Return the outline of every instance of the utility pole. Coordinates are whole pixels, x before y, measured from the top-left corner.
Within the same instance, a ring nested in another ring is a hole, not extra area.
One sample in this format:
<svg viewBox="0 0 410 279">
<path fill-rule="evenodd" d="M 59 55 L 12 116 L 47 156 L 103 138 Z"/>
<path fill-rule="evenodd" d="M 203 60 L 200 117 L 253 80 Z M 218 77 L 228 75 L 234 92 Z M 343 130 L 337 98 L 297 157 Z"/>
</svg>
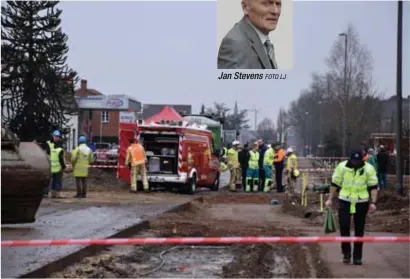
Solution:
<svg viewBox="0 0 410 279">
<path fill-rule="evenodd" d="M 345 33 L 340 33 L 339 36 L 341 36 L 345 38 L 345 43 L 344 48 L 345 46 L 344 65 L 344 95 L 342 109 L 342 156 L 346 158 L 346 143 L 347 123 L 347 100 L 348 96 L 347 87 L 347 51 L 348 35 Z"/>
<path fill-rule="evenodd" d="M 403 195 L 403 184 L 402 161 L 402 152 L 401 148 L 402 132 L 402 52 L 403 20 L 403 1 L 399 0 L 398 3 L 398 10 L 397 33 L 397 60 L 396 93 L 396 108 L 397 112 L 396 121 L 396 190 L 399 195 Z"/>
</svg>

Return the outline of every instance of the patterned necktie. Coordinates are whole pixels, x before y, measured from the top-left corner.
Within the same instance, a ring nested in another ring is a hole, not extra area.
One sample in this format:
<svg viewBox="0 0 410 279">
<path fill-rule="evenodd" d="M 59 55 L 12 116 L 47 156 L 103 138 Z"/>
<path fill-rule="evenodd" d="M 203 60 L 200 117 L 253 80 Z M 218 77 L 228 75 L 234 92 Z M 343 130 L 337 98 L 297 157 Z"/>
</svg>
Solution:
<svg viewBox="0 0 410 279">
<path fill-rule="evenodd" d="M 265 46 L 267 49 L 268 56 L 269 58 L 273 69 L 277 69 L 278 68 L 277 65 L 275 58 L 274 47 L 270 40 L 268 38 L 265 43 Z"/>
</svg>

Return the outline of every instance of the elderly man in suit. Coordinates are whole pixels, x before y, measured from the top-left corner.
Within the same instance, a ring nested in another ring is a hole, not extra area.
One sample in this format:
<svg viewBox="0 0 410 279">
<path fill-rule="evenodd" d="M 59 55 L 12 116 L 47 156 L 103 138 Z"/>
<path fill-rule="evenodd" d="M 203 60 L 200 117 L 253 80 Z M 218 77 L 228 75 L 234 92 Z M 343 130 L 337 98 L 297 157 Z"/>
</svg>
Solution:
<svg viewBox="0 0 410 279">
<path fill-rule="evenodd" d="M 244 12 L 244 16 L 226 35 L 221 43 L 218 55 L 218 69 L 278 69 L 275 57 L 274 47 L 268 36 L 270 32 L 276 29 L 281 12 L 282 0 L 242 0 L 242 8 Z"/>
</svg>

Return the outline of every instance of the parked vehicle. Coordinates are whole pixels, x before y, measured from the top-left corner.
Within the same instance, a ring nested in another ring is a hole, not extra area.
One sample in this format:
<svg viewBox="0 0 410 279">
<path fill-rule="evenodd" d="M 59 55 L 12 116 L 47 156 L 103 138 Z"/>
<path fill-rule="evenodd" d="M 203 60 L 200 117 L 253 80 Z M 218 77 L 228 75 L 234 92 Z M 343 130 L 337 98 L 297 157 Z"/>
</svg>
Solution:
<svg viewBox="0 0 410 279">
<path fill-rule="evenodd" d="M 125 164 L 126 150 L 129 145 L 129 139 L 136 135 L 141 139 L 147 155 L 147 171 L 150 187 L 167 187 L 178 188 L 189 194 L 193 194 L 196 190 L 197 186 L 207 187 L 214 191 L 219 190 L 219 181 L 220 177 L 219 168 L 219 150 L 215 149 L 213 137 L 213 133 L 205 128 L 207 127 L 194 124 L 189 126 L 186 122 L 179 121 L 178 123 L 158 124 L 152 124 L 148 125 L 131 123 L 120 123 L 120 144 L 118 178 L 130 183 L 130 172 L 128 168 Z M 188 157 L 192 157 L 192 162 L 189 163 Z"/>
</svg>

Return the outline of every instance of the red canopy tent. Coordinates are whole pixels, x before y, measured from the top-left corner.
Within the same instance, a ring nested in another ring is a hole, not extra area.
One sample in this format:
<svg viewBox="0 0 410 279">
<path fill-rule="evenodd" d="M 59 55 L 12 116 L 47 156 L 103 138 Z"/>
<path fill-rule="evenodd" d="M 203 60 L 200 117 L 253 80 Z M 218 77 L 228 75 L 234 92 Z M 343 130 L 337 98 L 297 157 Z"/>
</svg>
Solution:
<svg viewBox="0 0 410 279">
<path fill-rule="evenodd" d="M 156 114 L 146 119 L 145 122 L 150 123 L 154 122 L 155 123 L 163 121 L 161 120 L 170 121 L 182 121 L 183 119 L 179 113 L 173 108 L 168 106 L 164 106 L 159 113 Z"/>
</svg>

